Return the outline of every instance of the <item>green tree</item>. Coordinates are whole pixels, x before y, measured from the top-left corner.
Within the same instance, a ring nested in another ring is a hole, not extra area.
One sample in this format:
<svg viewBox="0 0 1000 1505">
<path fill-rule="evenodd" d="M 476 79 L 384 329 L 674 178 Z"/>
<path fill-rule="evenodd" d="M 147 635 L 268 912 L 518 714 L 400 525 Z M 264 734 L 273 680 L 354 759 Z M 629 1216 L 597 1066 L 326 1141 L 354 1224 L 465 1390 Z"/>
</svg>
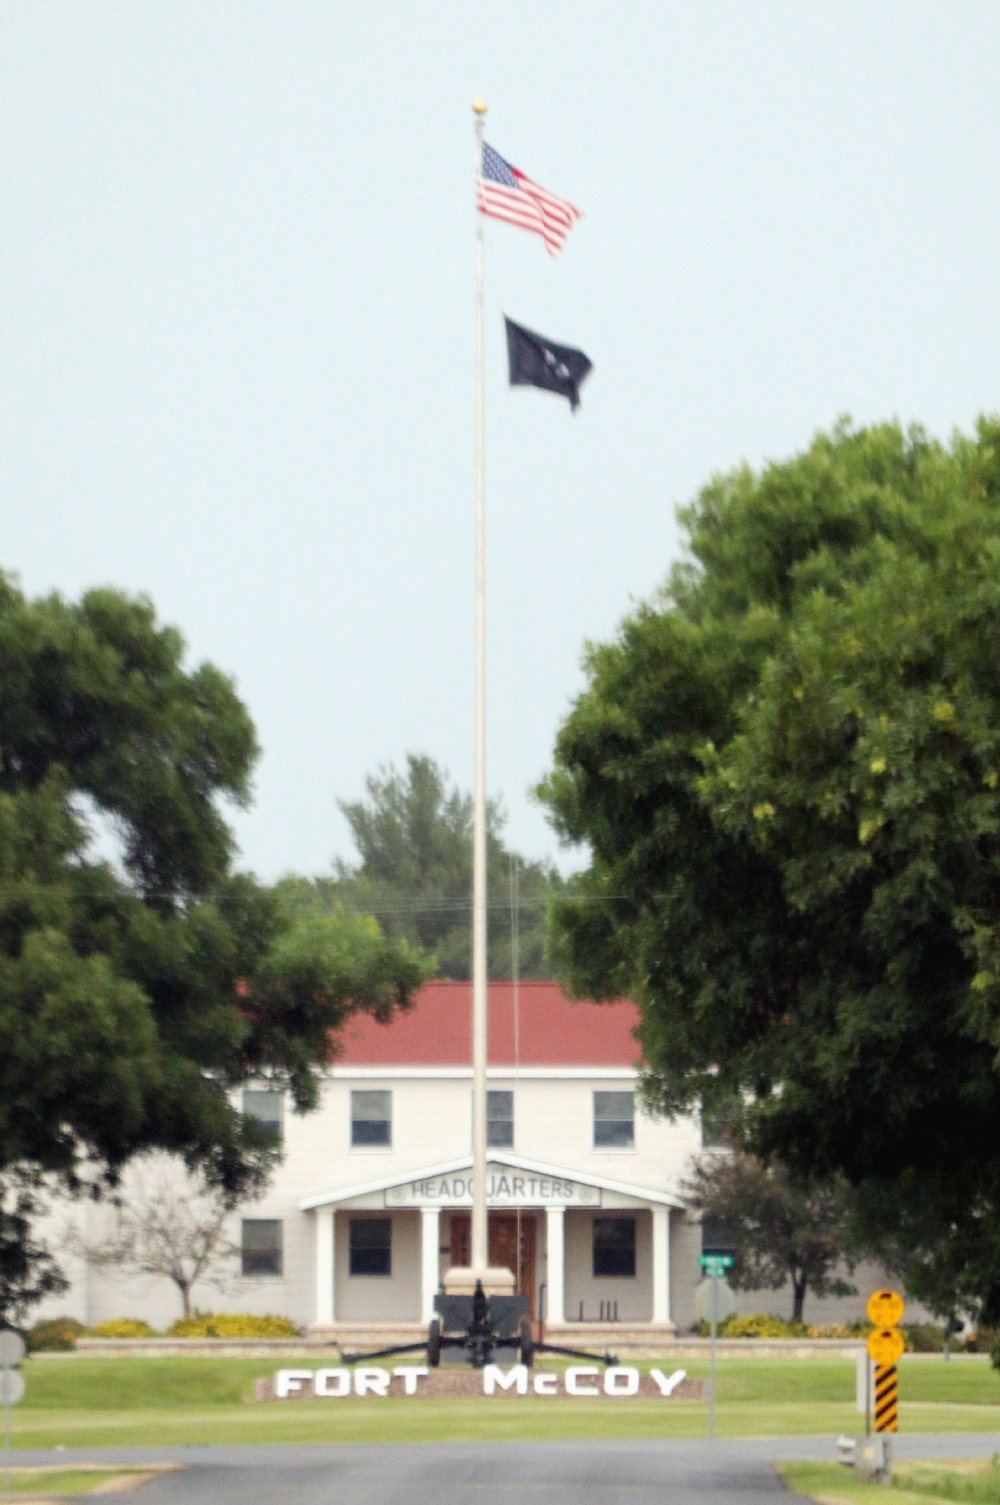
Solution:
<svg viewBox="0 0 1000 1505">
<path fill-rule="evenodd" d="M 316 1102 L 316 1068 L 329 1058 L 335 1032 L 354 1008 L 386 1018 L 408 1001 L 427 973 L 423 957 L 403 941 L 387 941 L 371 918 L 294 917 L 275 893 L 232 871 L 233 841 L 222 806 L 247 803 L 257 746 L 253 726 L 230 681 L 208 664 L 186 672 L 180 634 L 157 625 L 151 604 L 107 590 L 90 592 L 76 605 L 55 596 L 32 602 L 0 575 L 0 1203 L 5 1259 L 45 1272 L 27 1234 L 41 1185 L 113 1184 L 125 1162 L 141 1151 L 160 1149 L 180 1154 L 232 1199 L 259 1187 L 275 1154 L 272 1138 L 231 1104 L 232 1089 L 257 1074 L 287 1087 L 297 1108 L 306 1110 Z M 111 831 L 117 840 L 117 858 L 102 858 L 93 836 Z"/>
<path fill-rule="evenodd" d="M 736 1258 L 728 1281 L 737 1290 L 777 1289 L 789 1283 L 792 1293 L 791 1321 L 802 1323 L 807 1292 L 819 1297 L 853 1295 L 856 1289 L 844 1276 L 843 1269 L 853 1269 L 857 1257 L 848 1246 L 848 1222 L 843 1191 L 836 1181 L 804 1180 L 779 1165 L 766 1167 L 750 1155 L 740 1152 L 701 1155 L 683 1189 L 690 1206 L 707 1218 L 724 1225 L 731 1234 Z"/>
<path fill-rule="evenodd" d="M 949 448 L 892 424 L 857 433 L 844 424 L 789 462 L 716 479 L 683 515 L 692 557 L 675 569 L 660 598 L 627 619 L 616 642 L 590 650 L 587 687 L 562 728 L 545 796 L 562 835 L 590 843 L 592 862 L 557 905 L 557 940 L 576 991 L 608 997 L 629 993 L 640 1003 L 649 1101 L 667 1114 L 704 1102 L 745 1098 L 747 1145 L 806 1174 L 847 1174 L 868 1209 L 893 1207 L 906 1187 L 918 1212 L 899 1229 L 915 1253 L 914 1274 L 937 1267 L 1000 1313 L 1000 1078 L 1000 676 L 1000 422 L 982 420 L 974 438 L 956 437 Z"/>
<path fill-rule="evenodd" d="M 408 755 L 405 774 L 390 766 L 366 781 L 367 800 L 341 803 L 361 860 L 356 866 L 338 860 L 332 879 L 288 879 L 281 886 L 282 895 L 302 913 L 324 912 L 341 905 L 345 912 L 375 914 L 387 934 L 433 952 L 441 978 L 468 979 L 471 970 L 472 800 L 451 785 L 445 772 L 426 755 Z M 536 979 L 550 976 L 545 947 L 547 904 L 563 883 L 557 871 L 549 865 L 527 861 L 509 850 L 502 839 L 504 817 L 493 803 L 488 808 L 487 869 L 488 899 L 488 971 L 492 978 L 509 978 L 513 975 L 515 936 L 519 975 Z"/>
</svg>

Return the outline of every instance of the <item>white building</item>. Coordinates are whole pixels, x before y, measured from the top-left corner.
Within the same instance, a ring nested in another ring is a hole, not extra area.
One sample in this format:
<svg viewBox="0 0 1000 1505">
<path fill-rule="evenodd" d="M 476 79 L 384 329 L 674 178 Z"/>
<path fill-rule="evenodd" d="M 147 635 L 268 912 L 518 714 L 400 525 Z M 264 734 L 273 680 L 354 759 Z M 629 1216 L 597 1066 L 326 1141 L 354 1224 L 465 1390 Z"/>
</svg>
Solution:
<svg viewBox="0 0 1000 1505">
<path fill-rule="evenodd" d="M 472 1097 L 470 984 L 437 982 L 424 989 L 413 1009 L 386 1026 L 360 1015 L 348 1025 L 341 1054 L 323 1079 L 319 1109 L 303 1117 L 286 1111 L 281 1094 L 250 1089 L 242 1107 L 275 1123 L 283 1137 L 284 1157 L 265 1198 L 234 1220 L 233 1236 L 241 1248 L 240 1269 L 221 1302 L 226 1309 L 285 1314 L 312 1332 L 352 1341 L 421 1336 L 446 1268 L 469 1263 Z M 693 1156 L 703 1148 L 697 1120 L 660 1121 L 644 1114 L 637 1099 L 636 1009 L 630 1004 L 570 1003 L 553 983 L 491 983 L 489 990 L 489 1263 L 509 1266 L 553 1341 L 580 1339 L 583 1325 L 606 1324 L 655 1340 L 692 1324 L 702 1230 L 685 1212 L 681 1188 Z M 162 1328 L 178 1314 L 177 1293 L 166 1280 L 129 1279 L 107 1269 L 77 1268 L 72 1293 L 55 1304 L 89 1323 L 136 1314 Z M 786 1310 L 785 1297 L 762 1293 L 740 1303 L 744 1310 Z M 107 1212 L 80 1207 L 90 1237 Z M 810 1320 L 830 1320 L 829 1303 L 810 1302 Z M 214 1304 L 204 1286 L 194 1292 L 199 1305 Z"/>
</svg>

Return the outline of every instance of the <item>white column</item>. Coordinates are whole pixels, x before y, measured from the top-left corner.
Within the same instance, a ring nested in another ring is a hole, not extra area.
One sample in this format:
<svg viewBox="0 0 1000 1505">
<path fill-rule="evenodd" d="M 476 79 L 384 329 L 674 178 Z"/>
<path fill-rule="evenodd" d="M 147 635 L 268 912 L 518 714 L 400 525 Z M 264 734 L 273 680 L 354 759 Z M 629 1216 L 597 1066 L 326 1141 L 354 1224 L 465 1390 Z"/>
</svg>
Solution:
<svg viewBox="0 0 1000 1505">
<path fill-rule="evenodd" d="M 565 1321 L 564 1304 L 564 1281 L 565 1259 L 564 1234 L 565 1213 L 563 1207 L 548 1207 L 546 1213 L 547 1287 L 546 1322 L 550 1324 L 561 1324 Z"/>
<path fill-rule="evenodd" d="M 332 1325 L 335 1316 L 334 1293 L 334 1258 L 335 1254 L 334 1233 L 335 1225 L 334 1220 L 335 1210 L 333 1206 L 324 1206 L 316 1209 L 316 1326 Z"/>
<path fill-rule="evenodd" d="M 652 1319 L 654 1323 L 665 1323 L 670 1321 L 670 1262 L 669 1239 L 669 1207 L 655 1204 L 652 1208 L 652 1268 L 653 1308 Z"/>
<path fill-rule="evenodd" d="M 428 1323 L 435 1317 L 434 1297 L 440 1286 L 439 1250 L 440 1246 L 440 1212 L 436 1207 L 421 1210 L 421 1269 L 422 1321 Z"/>
</svg>

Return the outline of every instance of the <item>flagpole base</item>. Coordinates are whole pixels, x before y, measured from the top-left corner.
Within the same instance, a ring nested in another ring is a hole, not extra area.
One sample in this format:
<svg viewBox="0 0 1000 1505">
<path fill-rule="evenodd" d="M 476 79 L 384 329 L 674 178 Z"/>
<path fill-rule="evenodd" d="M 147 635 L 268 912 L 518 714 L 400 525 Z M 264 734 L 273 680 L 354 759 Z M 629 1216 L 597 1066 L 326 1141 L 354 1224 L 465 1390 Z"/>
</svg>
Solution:
<svg viewBox="0 0 1000 1505">
<path fill-rule="evenodd" d="M 444 1275 L 442 1285 L 446 1295 L 473 1295 L 478 1281 L 486 1296 L 509 1296 L 515 1293 L 515 1280 L 514 1273 L 506 1267 L 484 1267 L 480 1268 L 453 1266 Z"/>
</svg>

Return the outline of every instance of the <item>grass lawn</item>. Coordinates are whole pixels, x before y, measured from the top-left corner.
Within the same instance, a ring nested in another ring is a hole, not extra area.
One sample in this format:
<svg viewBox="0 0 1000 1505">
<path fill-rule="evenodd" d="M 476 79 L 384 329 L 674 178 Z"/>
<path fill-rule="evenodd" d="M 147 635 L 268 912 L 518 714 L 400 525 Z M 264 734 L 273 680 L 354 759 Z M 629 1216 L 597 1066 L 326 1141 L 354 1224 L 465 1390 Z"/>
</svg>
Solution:
<svg viewBox="0 0 1000 1505">
<path fill-rule="evenodd" d="M 890 1498 L 894 1505 L 952 1505 L 955 1501 L 969 1505 L 996 1505 L 1000 1500 L 1000 1471 L 992 1461 L 973 1461 L 897 1462 L 893 1468 L 893 1489 Z M 823 1505 L 884 1505 L 887 1498 L 884 1486 L 855 1482 L 851 1471 L 838 1464 L 822 1463 L 791 1463 L 779 1465 L 779 1472 L 792 1490 Z"/>
<path fill-rule="evenodd" d="M 113 1481 L 117 1489 L 130 1487 L 155 1476 L 155 1471 L 93 1467 L 84 1465 L 70 1468 L 27 1468 L 14 1466 L 10 1470 L 10 1494 L 21 1496 L 48 1498 L 54 1495 L 80 1495 L 100 1489 Z M 6 1483 L 6 1471 L 0 1468 L 0 1476 Z"/>
<path fill-rule="evenodd" d="M 133 1359 L 66 1355 L 26 1361 L 27 1394 L 12 1416 L 14 1447 L 170 1446 L 221 1443 L 340 1441 L 349 1442 L 547 1438 L 705 1436 L 708 1406 L 703 1402 L 646 1400 L 581 1400 L 500 1395 L 490 1399 L 356 1399 L 255 1403 L 253 1379 L 282 1367 L 278 1361 L 196 1357 Z M 853 1404 L 855 1372 L 852 1360 L 812 1358 L 730 1359 L 719 1363 L 717 1429 L 719 1436 L 735 1437 L 857 1433 L 864 1425 Z M 1000 1431 L 1000 1375 L 981 1360 L 960 1358 L 902 1361 L 900 1376 L 900 1424 L 903 1431 Z M 707 1363 L 699 1358 L 682 1364 L 694 1377 L 707 1375 Z"/>
</svg>

